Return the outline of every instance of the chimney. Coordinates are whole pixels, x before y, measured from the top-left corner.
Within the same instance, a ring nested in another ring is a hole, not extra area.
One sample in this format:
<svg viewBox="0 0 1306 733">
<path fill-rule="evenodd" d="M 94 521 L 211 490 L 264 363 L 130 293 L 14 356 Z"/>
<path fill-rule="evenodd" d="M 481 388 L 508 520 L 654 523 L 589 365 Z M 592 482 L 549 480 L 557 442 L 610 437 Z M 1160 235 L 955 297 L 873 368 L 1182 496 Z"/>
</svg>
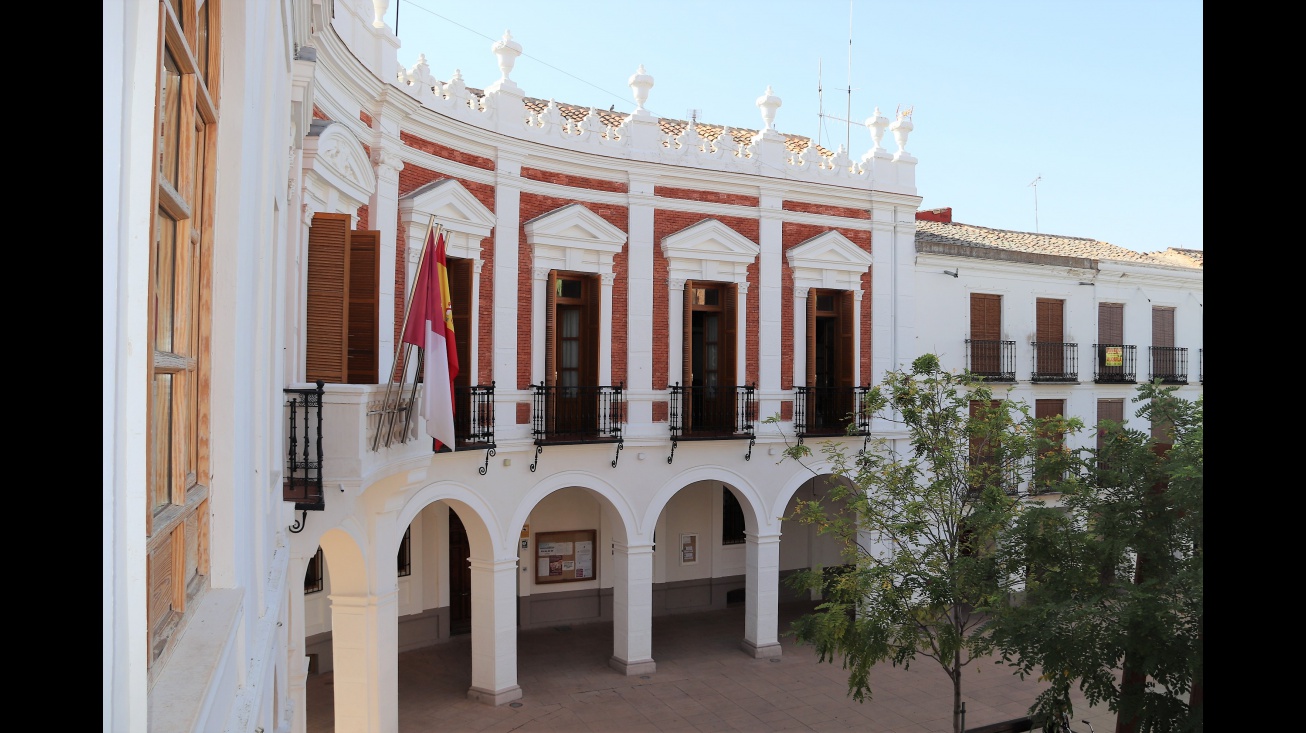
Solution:
<svg viewBox="0 0 1306 733">
<path fill-rule="evenodd" d="M 951 207 L 945 207 L 926 210 L 916 211 L 916 219 L 919 221 L 930 221 L 944 223 L 952 223 L 952 211 Z"/>
</svg>

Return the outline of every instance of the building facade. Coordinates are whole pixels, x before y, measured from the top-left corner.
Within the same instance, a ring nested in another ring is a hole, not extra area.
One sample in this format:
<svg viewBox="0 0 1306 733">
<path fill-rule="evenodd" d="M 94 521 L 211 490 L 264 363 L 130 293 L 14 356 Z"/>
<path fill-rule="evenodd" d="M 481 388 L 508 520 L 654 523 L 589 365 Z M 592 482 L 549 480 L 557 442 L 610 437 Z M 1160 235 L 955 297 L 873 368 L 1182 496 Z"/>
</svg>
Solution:
<svg viewBox="0 0 1306 733">
<path fill-rule="evenodd" d="M 762 92 L 756 130 L 657 118 L 644 109 L 654 80 L 641 66 L 628 78 L 636 107 L 629 115 L 534 98 L 510 79 L 521 46 L 507 34 L 492 47 L 502 74 L 482 87 L 397 64 L 398 40 L 382 21 L 386 2 L 292 0 L 262 7 L 225 0 L 119 4 L 105 11 L 104 494 L 104 730 L 304 731 L 306 676 L 332 670 L 337 731 L 395 731 L 399 652 L 471 634 L 471 696 L 493 705 L 517 699 L 517 629 L 610 620 L 614 674 L 653 674 L 651 617 L 742 604 L 741 655 L 778 655 L 777 604 L 794 595 L 783 582 L 792 570 L 839 563 L 837 547 L 784 518 L 796 499 L 819 496 L 833 479 L 819 455 L 804 464 L 779 459 L 786 444 L 833 440 L 856 452 L 873 436 L 902 441 L 903 433 L 860 412 L 858 396 L 890 370 L 932 351 L 951 369 L 978 371 L 1044 413 L 1127 419 L 1135 383 L 1158 377 L 1193 396 L 1202 390 L 1201 252 L 1136 253 L 1094 240 L 996 230 L 953 222 L 949 210 L 919 211 L 909 116 L 868 118 L 869 146 L 859 157 L 776 131 L 777 96 Z M 400 342 L 416 265 L 433 225 L 446 237 L 458 354 L 455 450 L 435 453 L 416 409 L 418 355 Z"/>
</svg>

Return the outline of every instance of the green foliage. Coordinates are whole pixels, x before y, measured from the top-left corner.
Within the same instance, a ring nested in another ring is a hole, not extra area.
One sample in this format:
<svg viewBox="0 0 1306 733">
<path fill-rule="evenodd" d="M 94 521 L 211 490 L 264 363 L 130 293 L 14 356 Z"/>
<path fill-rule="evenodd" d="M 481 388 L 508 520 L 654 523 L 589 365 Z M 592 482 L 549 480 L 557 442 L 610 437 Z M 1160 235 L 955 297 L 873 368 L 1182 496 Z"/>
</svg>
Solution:
<svg viewBox="0 0 1306 733">
<path fill-rule="evenodd" d="M 1202 710 L 1192 694 L 1202 680 L 1202 475 L 1203 429 L 1201 396 L 1193 403 L 1174 396 L 1175 388 L 1141 385 L 1135 400 L 1142 423 L 1170 425 L 1166 441 L 1154 441 L 1149 433 L 1104 421 L 1102 448 L 1081 450 L 1079 468 L 1082 478 L 1067 485 L 1060 507 L 1038 507 L 1022 513 L 1003 544 L 1006 570 L 1028 575 L 1023 602 L 1009 607 L 995 606 L 991 632 L 1004 661 L 1023 675 L 1038 673 L 1053 684 L 1038 698 L 1031 712 L 1039 716 L 1070 708 L 1070 688 L 1076 683 L 1090 704 L 1105 702 L 1132 731 L 1202 731 Z"/>
<path fill-rule="evenodd" d="M 995 396 L 989 387 L 970 375 L 946 372 L 933 354 L 917 357 L 909 371 L 887 372 L 881 385 L 868 391 L 866 409 L 873 414 L 898 425 L 891 435 L 873 435 L 870 448 L 850 456 L 844 446 L 829 440 L 820 448 L 837 479 L 822 500 L 798 501 L 790 518 L 838 538 L 846 565 L 835 573 L 812 569 L 790 578 L 796 588 L 822 591 L 822 604 L 795 622 L 790 633 L 800 642 L 812 645 L 823 663 L 838 659 L 848 671 L 849 693 L 859 702 L 872 695 L 868 680 L 871 667 L 883 660 L 906 667 L 918 657 L 932 659 L 948 674 L 954 685 L 954 730 L 960 730 L 961 669 L 991 651 L 985 617 L 975 611 L 1004 603 L 1011 588 L 995 543 L 1011 529 L 1023 509 L 1018 490 L 1037 475 L 1049 486 L 1067 473 L 1068 458 L 1048 431 L 1074 432 L 1083 426 L 1076 420 L 1037 421 L 1024 404 Z M 799 460 L 812 456 L 810 448 L 800 444 L 787 449 L 784 458 Z"/>
</svg>

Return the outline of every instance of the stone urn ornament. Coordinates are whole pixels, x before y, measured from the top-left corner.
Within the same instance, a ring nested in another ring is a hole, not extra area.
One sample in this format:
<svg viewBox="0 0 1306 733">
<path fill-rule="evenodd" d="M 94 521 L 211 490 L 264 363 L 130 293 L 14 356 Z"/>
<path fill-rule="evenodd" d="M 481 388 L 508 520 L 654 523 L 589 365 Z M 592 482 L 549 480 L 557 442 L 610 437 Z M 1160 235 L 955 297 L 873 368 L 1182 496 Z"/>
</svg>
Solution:
<svg viewBox="0 0 1306 733">
<path fill-rule="evenodd" d="M 633 92 L 633 96 L 637 106 L 634 114 L 645 113 L 644 103 L 647 101 L 650 89 L 654 86 L 654 81 L 653 77 L 646 73 L 644 66 L 640 64 L 637 70 L 628 80 L 628 84 Z"/>
<path fill-rule="evenodd" d="M 506 82 L 510 81 L 509 75 L 514 66 L 516 58 L 522 54 L 522 46 L 511 38 L 510 31 L 506 29 L 501 39 L 492 45 L 492 50 L 498 59 L 498 66 L 502 75 L 501 81 Z"/>
<path fill-rule="evenodd" d="M 770 131 L 774 131 L 774 121 L 776 110 L 782 106 L 782 100 L 774 95 L 772 88 L 769 84 L 763 95 L 757 99 L 755 104 L 761 111 L 764 123 L 764 130 Z"/>
</svg>

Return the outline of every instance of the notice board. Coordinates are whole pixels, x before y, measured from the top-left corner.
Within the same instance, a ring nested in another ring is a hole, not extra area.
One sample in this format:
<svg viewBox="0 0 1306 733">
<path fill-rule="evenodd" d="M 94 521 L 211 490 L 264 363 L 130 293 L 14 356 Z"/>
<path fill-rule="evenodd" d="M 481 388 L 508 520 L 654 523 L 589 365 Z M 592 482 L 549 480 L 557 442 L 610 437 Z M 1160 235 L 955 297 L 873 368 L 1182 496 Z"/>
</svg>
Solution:
<svg viewBox="0 0 1306 733">
<path fill-rule="evenodd" d="M 535 582 L 541 584 L 594 580 L 597 574 L 596 529 L 550 532 L 540 532 L 535 534 L 536 558 Z"/>
</svg>

